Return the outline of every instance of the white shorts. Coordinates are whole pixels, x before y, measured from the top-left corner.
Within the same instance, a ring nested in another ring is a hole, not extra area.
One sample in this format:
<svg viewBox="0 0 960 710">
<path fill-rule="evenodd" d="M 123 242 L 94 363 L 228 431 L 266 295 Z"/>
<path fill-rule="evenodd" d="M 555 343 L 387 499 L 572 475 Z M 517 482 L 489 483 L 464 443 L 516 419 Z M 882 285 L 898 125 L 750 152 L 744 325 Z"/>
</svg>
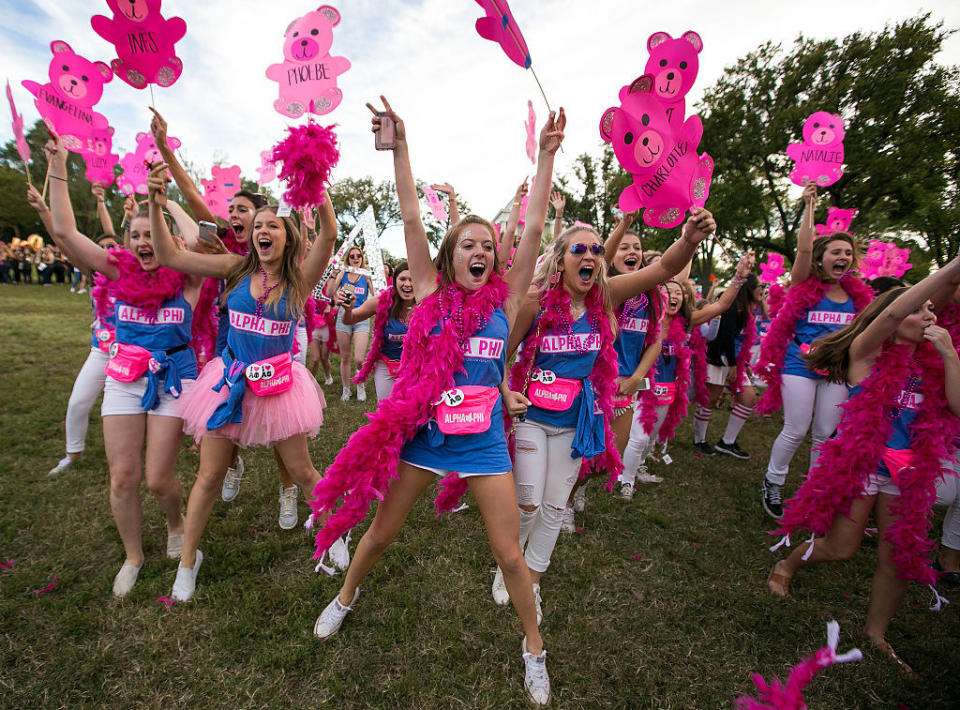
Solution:
<svg viewBox="0 0 960 710">
<path fill-rule="evenodd" d="M 893 496 L 899 496 L 900 492 L 898 487 L 889 476 L 884 476 L 875 472 L 870 474 L 864 488 L 865 495 L 870 496 L 874 496 L 880 493 L 884 493 Z"/>
<path fill-rule="evenodd" d="M 297 351 L 295 355 L 293 355 L 293 359 L 302 365 L 306 365 L 307 350 L 308 346 L 307 331 L 305 324 L 304 326 L 297 326 L 295 333 L 295 340 L 297 344 Z"/>
<path fill-rule="evenodd" d="M 145 414 L 159 416 L 179 417 L 177 403 L 177 399 L 167 392 L 161 393 L 159 405 L 154 409 L 146 411 L 141 407 L 141 401 L 147 385 L 147 377 L 142 377 L 134 382 L 122 383 L 108 376 L 105 383 L 101 411 L 101 416 Z M 183 394 L 190 390 L 195 381 L 194 379 L 182 379 Z"/>
<path fill-rule="evenodd" d="M 735 368 L 731 366 L 717 366 L 707 363 L 707 383 L 712 385 L 725 386 L 730 374 Z"/>
<path fill-rule="evenodd" d="M 452 471 L 426 466 L 424 466 L 407 461 L 401 458 L 400 461 L 414 467 L 429 471 L 443 478 L 449 475 Z M 460 472 L 456 473 L 460 479 L 472 477 L 501 475 L 511 473 L 511 471 L 505 471 L 501 472 L 466 473 Z"/>
</svg>

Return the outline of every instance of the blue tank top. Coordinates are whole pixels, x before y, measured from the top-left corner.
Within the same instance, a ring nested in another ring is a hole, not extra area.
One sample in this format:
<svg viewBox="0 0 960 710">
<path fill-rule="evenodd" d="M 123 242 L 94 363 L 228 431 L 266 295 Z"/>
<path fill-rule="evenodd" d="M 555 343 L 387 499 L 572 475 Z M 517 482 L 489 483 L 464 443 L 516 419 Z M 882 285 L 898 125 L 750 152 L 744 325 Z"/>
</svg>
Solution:
<svg viewBox="0 0 960 710">
<path fill-rule="evenodd" d="M 367 277 L 361 275 L 355 283 L 348 279 L 349 273 L 344 273 L 341 279 L 340 286 L 342 288 L 348 284 L 353 287 L 353 292 L 356 298 L 353 308 L 359 307 L 366 301 L 369 296 L 369 283 Z"/>
<path fill-rule="evenodd" d="M 503 425 L 502 403 L 499 396 L 491 415 L 491 427 L 486 431 L 478 434 L 452 435 L 439 434 L 435 421 L 431 420 L 420 429 L 413 439 L 407 442 L 400 455 L 403 460 L 420 467 L 467 473 L 498 473 L 512 470 Z M 499 308 L 492 313 L 489 321 L 469 338 L 465 351 L 464 372 L 454 373 L 454 386 L 473 385 L 498 387 L 502 381 L 506 364 L 506 348 L 509 331 L 509 323 L 503 310 Z M 437 334 L 440 330 L 439 323 L 430 333 Z M 436 444 L 438 433 L 443 443 Z"/>
<path fill-rule="evenodd" d="M 855 307 L 852 298 L 848 297 L 844 303 L 837 303 L 824 296 L 822 300 L 795 322 L 795 339 L 788 344 L 782 374 L 802 376 L 811 379 L 823 379 L 823 377 L 808 369 L 806 363 L 801 356 L 801 350 L 797 341 L 806 345 L 813 343 L 816 339 L 836 331 L 848 325 L 855 318 Z"/>
<path fill-rule="evenodd" d="M 588 312 L 571 325 L 571 334 L 552 332 L 542 335 L 540 345 L 535 360 L 535 367 L 544 370 L 550 370 L 558 377 L 567 379 L 582 380 L 589 378 L 600 349 L 601 342 L 600 337 L 590 320 Z M 555 411 L 533 406 L 529 406 L 526 417 L 532 420 L 555 426 L 572 427 L 577 425 L 580 407 L 584 394 L 582 388 L 569 409 L 561 411 Z M 535 322 L 530 332 L 537 327 Z"/>
<path fill-rule="evenodd" d="M 890 449 L 901 450 L 911 449 L 912 439 L 910 428 L 918 415 L 920 406 L 924 399 L 923 394 L 919 391 L 922 385 L 918 382 L 913 392 L 901 391 L 897 397 L 896 406 L 899 410 L 896 414 L 890 434 L 885 446 Z M 848 385 L 849 396 L 851 400 L 862 392 L 862 385 L 857 385 L 852 387 Z M 890 477 L 890 473 L 885 463 L 881 460 L 878 465 L 877 473 L 882 476 Z"/>
<path fill-rule="evenodd" d="M 165 353 L 185 345 L 189 346 L 168 356 L 176 365 L 180 378 L 193 379 L 197 378 L 197 362 L 195 354 L 190 344 L 192 338 L 191 331 L 193 310 L 180 291 L 176 296 L 164 302 L 151 317 L 146 310 L 118 300 L 116 304 L 116 339 L 119 343 L 136 345 L 156 353 Z"/>
<path fill-rule="evenodd" d="M 250 292 L 250 277 L 246 276 L 227 296 L 229 327 L 227 338 L 227 344 L 235 359 L 248 363 L 260 361 L 292 350 L 295 333 L 296 319 L 286 316 L 287 308 L 287 293 L 283 294 L 281 298 L 276 304 L 264 306 L 263 316 L 258 319 L 255 315 L 257 303 Z"/>
<path fill-rule="evenodd" d="M 662 344 L 661 352 L 658 358 L 656 366 L 656 371 L 654 379 L 655 383 L 670 383 L 675 381 L 676 377 L 677 353 L 678 349 L 677 344 L 672 341 L 664 340 Z"/>
<path fill-rule="evenodd" d="M 620 331 L 614 345 L 616 351 L 618 364 L 618 374 L 622 376 L 631 376 L 638 366 L 644 347 L 647 334 L 649 330 L 649 304 L 639 309 L 630 309 L 631 300 L 625 303 L 623 307 L 626 312 L 622 312 L 619 317 Z"/>
<path fill-rule="evenodd" d="M 400 360 L 402 353 L 403 341 L 408 329 L 407 325 L 398 319 L 389 318 L 384 328 L 383 339 L 381 347 L 381 354 L 384 358 L 396 361 Z"/>
</svg>

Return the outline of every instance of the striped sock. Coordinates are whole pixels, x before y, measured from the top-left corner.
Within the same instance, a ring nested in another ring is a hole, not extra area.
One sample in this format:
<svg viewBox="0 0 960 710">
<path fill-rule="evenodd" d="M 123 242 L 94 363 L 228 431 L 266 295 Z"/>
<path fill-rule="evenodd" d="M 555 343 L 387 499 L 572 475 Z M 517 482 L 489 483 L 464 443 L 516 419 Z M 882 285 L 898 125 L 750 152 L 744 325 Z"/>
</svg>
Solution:
<svg viewBox="0 0 960 710">
<path fill-rule="evenodd" d="M 739 403 L 736 403 L 729 418 L 725 432 L 722 439 L 723 443 L 730 444 L 735 443 L 738 436 L 744 425 L 751 415 L 753 411 L 753 407 L 748 407 Z"/>
<path fill-rule="evenodd" d="M 705 442 L 708 425 L 712 414 L 712 408 L 698 405 L 694 415 L 694 422 L 693 426 L 694 432 L 694 444 Z"/>
</svg>

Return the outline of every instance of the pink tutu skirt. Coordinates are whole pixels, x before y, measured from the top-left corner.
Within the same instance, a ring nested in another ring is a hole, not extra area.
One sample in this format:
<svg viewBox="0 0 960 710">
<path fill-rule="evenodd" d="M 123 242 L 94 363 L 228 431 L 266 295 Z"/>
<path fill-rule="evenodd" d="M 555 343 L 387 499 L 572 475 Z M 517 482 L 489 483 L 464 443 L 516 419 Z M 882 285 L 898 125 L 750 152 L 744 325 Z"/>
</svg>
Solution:
<svg viewBox="0 0 960 710">
<path fill-rule="evenodd" d="M 218 392 L 213 390 L 223 376 L 223 361 L 219 357 L 210 361 L 203 369 L 191 390 L 178 400 L 184 432 L 199 442 L 208 432 L 231 440 L 243 447 L 268 446 L 303 433 L 309 438 L 316 436 L 323 424 L 323 409 L 326 405 L 324 394 L 316 380 L 303 365 L 296 361 L 292 363 L 293 382 L 289 390 L 276 395 L 258 396 L 248 389 L 244 395 L 242 403 L 242 423 L 228 424 L 210 432 L 205 425 L 217 407 L 228 398 L 229 389 L 225 384 Z"/>
</svg>

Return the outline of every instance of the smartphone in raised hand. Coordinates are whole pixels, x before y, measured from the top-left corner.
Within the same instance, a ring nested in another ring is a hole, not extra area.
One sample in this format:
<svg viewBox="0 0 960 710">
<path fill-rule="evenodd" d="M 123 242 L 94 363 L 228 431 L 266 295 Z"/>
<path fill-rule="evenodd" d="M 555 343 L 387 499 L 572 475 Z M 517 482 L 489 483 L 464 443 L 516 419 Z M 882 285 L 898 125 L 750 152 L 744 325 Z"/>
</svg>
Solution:
<svg viewBox="0 0 960 710">
<path fill-rule="evenodd" d="M 396 144 L 395 135 L 395 124 L 392 118 L 385 112 L 377 112 L 380 123 L 379 131 L 375 132 L 375 150 L 393 150 Z"/>
</svg>

